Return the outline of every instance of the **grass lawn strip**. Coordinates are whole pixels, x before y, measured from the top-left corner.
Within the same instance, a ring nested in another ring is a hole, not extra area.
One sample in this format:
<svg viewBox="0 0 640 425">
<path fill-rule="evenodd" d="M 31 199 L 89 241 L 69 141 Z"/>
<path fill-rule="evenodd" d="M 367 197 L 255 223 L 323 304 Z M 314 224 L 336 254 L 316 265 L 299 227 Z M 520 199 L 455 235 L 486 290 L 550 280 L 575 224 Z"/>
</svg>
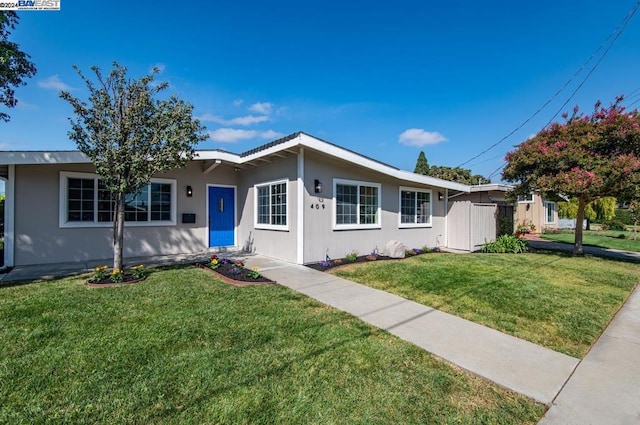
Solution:
<svg viewBox="0 0 640 425">
<path fill-rule="evenodd" d="M 370 263 L 345 267 L 333 272 L 338 276 L 398 295 L 578 358 L 583 356 L 633 289 L 640 276 L 640 266 L 631 263 L 617 262 L 598 258 L 576 257 L 556 253 L 540 254 L 475 254 L 469 255 L 431 254 L 394 263 Z"/>
<path fill-rule="evenodd" d="M 627 231 L 584 231 L 583 236 L 583 245 L 592 246 L 608 249 L 615 249 L 627 251 L 640 252 L 640 235 L 638 235 L 638 240 L 633 240 L 634 236 L 633 232 Z M 571 244 L 575 243 L 575 235 L 571 230 L 566 232 L 555 234 L 541 234 L 540 237 L 547 240 Z"/>
<path fill-rule="evenodd" d="M 84 286 L 85 276 L 0 288 L 0 419 L 0 423 L 24 424 L 53 422 L 84 423 L 392 423 L 535 424 L 544 412 L 544 407 L 445 363 L 413 345 L 281 286 L 232 287 L 218 281 L 203 269 L 177 268 L 153 271 L 144 283 L 93 291 Z"/>
</svg>

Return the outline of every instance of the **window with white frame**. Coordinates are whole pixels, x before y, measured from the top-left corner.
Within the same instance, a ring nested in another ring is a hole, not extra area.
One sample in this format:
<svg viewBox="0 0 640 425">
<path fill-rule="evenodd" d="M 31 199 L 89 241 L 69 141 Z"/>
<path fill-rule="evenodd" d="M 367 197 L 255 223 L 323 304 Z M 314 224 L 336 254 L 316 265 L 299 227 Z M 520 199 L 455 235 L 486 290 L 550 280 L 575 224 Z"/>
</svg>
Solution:
<svg viewBox="0 0 640 425">
<path fill-rule="evenodd" d="M 287 180 L 278 181 L 260 184 L 254 186 L 255 191 L 256 219 L 256 228 L 283 230 L 288 230 L 288 213 Z"/>
<path fill-rule="evenodd" d="M 60 172 L 60 213 L 59 221 L 60 227 L 93 227 L 110 226 L 113 221 L 115 212 L 115 198 L 97 175 L 88 173 Z M 132 225 L 176 225 L 176 181 L 171 179 L 152 179 L 150 183 L 142 188 L 138 193 L 125 195 L 125 221 Z"/>
<path fill-rule="evenodd" d="M 338 179 L 334 179 L 334 202 L 335 210 L 334 221 L 334 229 L 380 228 L 381 184 L 373 183 Z"/>
<path fill-rule="evenodd" d="M 544 202 L 545 216 L 545 224 L 551 224 L 555 222 L 555 216 L 556 202 L 546 201 Z"/>
<path fill-rule="evenodd" d="M 521 203 L 533 203 L 534 197 L 533 193 L 528 193 L 530 194 L 522 195 L 518 195 L 518 202 Z"/>
<path fill-rule="evenodd" d="M 404 187 L 400 187 L 400 195 L 399 204 L 400 218 L 399 223 L 400 227 L 426 227 L 431 226 L 432 209 L 431 196 L 431 190 Z"/>
</svg>

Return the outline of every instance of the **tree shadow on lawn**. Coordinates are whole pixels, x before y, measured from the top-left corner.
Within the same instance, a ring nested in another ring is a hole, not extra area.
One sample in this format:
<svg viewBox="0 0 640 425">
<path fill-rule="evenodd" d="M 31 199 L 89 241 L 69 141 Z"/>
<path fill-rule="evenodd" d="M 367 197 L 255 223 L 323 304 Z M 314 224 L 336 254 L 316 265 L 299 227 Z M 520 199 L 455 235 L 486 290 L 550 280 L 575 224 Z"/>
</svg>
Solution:
<svg viewBox="0 0 640 425">
<path fill-rule="evenodd" d="M 562 250 L 540 247 L 528 247 L 530 253 L 541 253 L 550 254 L 552 253 L 561 254 L 567 257 L 580 257 L 587 258 L 591 257 L 607 259 L 607 260 L 620 262 L 640 264 L 640 252 L 634 253 L 635 252 L 621 250 L 609 251 L 613 249 L 597 245 L 583 244 L 583 248 L 594 248 L 604 250 L 603 252 L 583 252 L 583 254 L 573 254 L 572 251 L 574 243 L 547 240 L 550 243 L 554 243 L 564 245 L 568 248 Z"/>
</svg>

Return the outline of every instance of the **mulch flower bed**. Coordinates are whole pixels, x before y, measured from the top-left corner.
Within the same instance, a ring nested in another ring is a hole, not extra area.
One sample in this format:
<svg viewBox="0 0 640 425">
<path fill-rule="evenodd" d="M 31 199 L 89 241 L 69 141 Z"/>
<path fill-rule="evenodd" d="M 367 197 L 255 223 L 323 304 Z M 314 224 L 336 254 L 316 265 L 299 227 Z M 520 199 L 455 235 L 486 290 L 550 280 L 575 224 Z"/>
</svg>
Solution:
<svg viewBox="0 0 640 425">
<path fill-rule="evenodd" d="M 148 277 L 146 276 L 140 278 L 136 278 L 130 274 L 124 274 L 122 282 L 113 282 L 109 279 L 104 279 L 99 281 L 87 280 L 86 285 L 90 287 L 108 287 L 124 285 L 136 283 L 143 281 Z"/>
<path fill-rule="evenodd" d="M 356 256 L 354 252 L 347 257 L 339 259 L 331 259 L 319 262 L 306 264 L 306 266 L 319 271 L 324 271 L 349 264 L 360 263 L 375 261 L 380 261 L 399 260 L 429 253 L 430 252 L 441 252 L 437 247 L 431 250 L 416 249 L 406 250 L 404 258 L 394 258 L 373 253 L 368 255 Z"/>
<path fill-rule="evenodd" d="M 88 287 L 110 287 L 131 284 L 141 282 L 147 278 L 147 272 L 144 266 L 140 265 L 131 267 L 127 273 L 117 269 L 108 272 L 108 266 L 104 265 L 95 268 L 93 276 L 85 282 Z"/>
<path fill-rule="evenodd" d="M 225 282 L 232 285 L 237 286 L 267 285 L 277 283 L 260 274 L 256 268 L 250 269 L 246 268 L 243 261 L 239 260 L 234 261 L 224 258 L 219 258 L 214 254 L 209 262 L 201 262 L 195 263 L 196 266 L 209 271 Z"/>
</svg>

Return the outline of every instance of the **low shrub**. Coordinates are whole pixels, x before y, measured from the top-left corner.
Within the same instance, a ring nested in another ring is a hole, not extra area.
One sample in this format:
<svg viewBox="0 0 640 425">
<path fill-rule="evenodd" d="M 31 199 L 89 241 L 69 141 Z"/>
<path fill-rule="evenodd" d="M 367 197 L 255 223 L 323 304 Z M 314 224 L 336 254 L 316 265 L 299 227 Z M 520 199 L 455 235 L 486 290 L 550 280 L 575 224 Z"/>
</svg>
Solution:
<svg viewBox="0 0 640 425">
<path fill-rule="evenodd" d="M 487 253 L 522 253 L 527 251 L 527 242 L 524 240 L 512 235 L 503 235 L 498 237 L 495 241 L 491 242 L 485 243 L 482 248 L 482 252 Z"/>
<path fill-rule="evenodd" d="M 618 220 L 610 220 L 602 224 L 604 230 L 623 231 L 627 230 L 625 225 L 622 221 Z"/>
<path fill-rule="evenodd" d="M 358 257 L 358 252 L 354 250 L 355 251 L 353 251 L 349 253 L 345 256 L 345 260 L 348 262 L 353 262 L 357 261 Z"/>
</svg>

